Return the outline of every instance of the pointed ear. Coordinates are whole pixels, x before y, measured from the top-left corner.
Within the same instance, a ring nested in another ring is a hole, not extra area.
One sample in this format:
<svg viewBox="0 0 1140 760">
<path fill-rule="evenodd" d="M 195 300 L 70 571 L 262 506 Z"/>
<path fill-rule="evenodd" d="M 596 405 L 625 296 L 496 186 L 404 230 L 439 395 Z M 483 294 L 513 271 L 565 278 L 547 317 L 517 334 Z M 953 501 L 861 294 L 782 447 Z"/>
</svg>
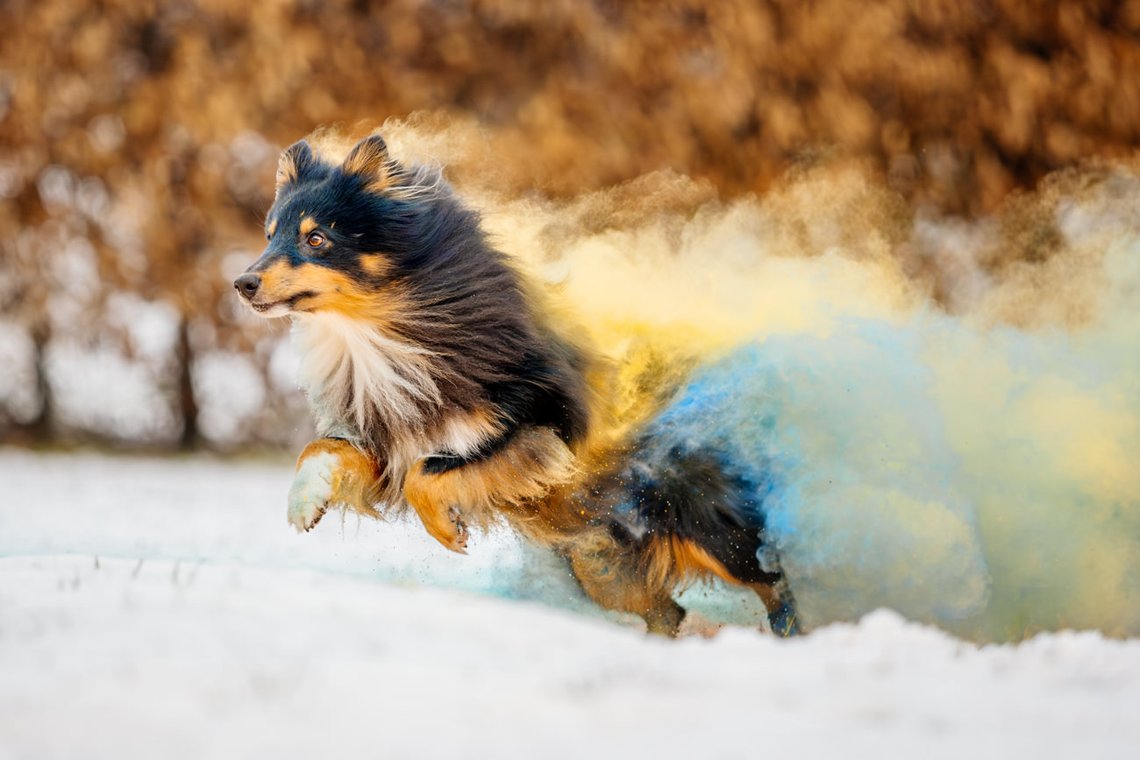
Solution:
<svg viewBox="0 0 1140 760">
<path fill-rule="evenodd" d="M 350 152 L 342 164 L 342 171 L 348 175 L 356 175 L 362 177 L 368 189 L 372 191 L 381 191 L 393 184 L 393 175 L 396 165 L 390 158 L 385 142 L 379 135 L 372 135 L 359 142 Z"/>
<path fill-rule="evenodd" d="M 275 193 L 279 195 L 283 187 L 297 182 L 311 172 L 316 166 L 316 160 L 308 143 L 304 140 L 300 140 L 285 150 L 282 154 L 277 167 Z"/>
</svg>

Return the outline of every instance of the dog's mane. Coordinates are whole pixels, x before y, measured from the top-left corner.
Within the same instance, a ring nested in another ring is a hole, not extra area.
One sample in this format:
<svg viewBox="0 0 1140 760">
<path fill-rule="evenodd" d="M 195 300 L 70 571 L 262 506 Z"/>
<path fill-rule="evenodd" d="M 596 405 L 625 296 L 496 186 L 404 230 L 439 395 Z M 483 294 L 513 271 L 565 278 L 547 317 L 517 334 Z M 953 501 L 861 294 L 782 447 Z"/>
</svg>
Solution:
<svg viewBox="0 0 1140 760">
<path fill-rule="evenodd" d="M 386 213 L 399 232 L 384 252 L 391 266 L 384 290 L 376 289 L 374 299 L 386 301 L 371 314 L 303 314 L 295 317 L 295 341 L 303 357 L 302 374 L 321 434 L 350 438 L 387 461 L 398 450 L 408 449 L 407 457 L 437 452 L 414 450 L 421 446 L 437 446 L 441 453 L 467 455 L 494 435 L 507 435 L 524 425 L 552 427 L 567 444 L 586 433 L 585 389 L 580 358 L 572 347 L 541 326 L 537 308 L 528 296 L 522 278 L 505 255 L 490 245 L 481 230 L 477 214 L 461 205 L 437 171 L 415 167 L 397 170 L 397 184 L 385 193 Z M 485 422 L 478 432 L 453 424 L 456 416 L 477 417 Z"/>
</svg>

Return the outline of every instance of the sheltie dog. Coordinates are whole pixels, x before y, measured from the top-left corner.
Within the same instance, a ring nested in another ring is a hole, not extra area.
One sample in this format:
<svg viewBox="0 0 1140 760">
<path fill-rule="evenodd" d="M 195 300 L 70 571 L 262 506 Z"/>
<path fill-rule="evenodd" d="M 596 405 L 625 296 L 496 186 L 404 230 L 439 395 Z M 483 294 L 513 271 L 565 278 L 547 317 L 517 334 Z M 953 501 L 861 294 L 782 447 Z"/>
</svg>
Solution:
<svg viewBox="0 0 1140 760">
<path fill-rule="evenodd" d="M 431 536 L 453 551 L 464 552 L 470 528 L 505 522 L 524 537 L 564 555 L 586 594 L 603 608 L 638 614 L 652 632 L 675 635 L 685 614 L 673 593 L 697 579 L 714 577 L 755 589 L 764 602 L 774 631 L 787 636 L 796 629 L 791 597 L 770 548 L 764 546 L 764 516 L 752 482 L 731 468 L 731 452 L 693 450 L 658 439 L 645 424 L 619 437 L 603 435 L 608 390 L 606 364 L 550 322 L 540 296 L 482 233 L 477 215 L 460 204 L 437 170 L 403 165 L 392 159 L 381 136 L 373 135 L 357 143 L 342 161 L 330 160 L 302 139 L 282 153 L 276 177 L 276 197 L 266 219 L 267 249 L 234 283 L 241 298 L 262 317 L 290 317 L 302 359 L 302 376 L 319 435 L 301 451 L 288 505 L 289 522 L 308 532 L 329 508 L 342 507 L 373 517 L 410 506 Z"/>
</svg>

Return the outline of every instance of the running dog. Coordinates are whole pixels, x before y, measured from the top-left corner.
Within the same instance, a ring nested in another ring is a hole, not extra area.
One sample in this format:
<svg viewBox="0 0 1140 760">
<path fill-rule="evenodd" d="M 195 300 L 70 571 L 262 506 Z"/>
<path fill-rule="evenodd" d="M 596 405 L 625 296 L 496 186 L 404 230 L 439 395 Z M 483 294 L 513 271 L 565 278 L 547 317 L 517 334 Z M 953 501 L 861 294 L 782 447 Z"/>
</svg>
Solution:
<svg viewBox="0 0 1140 760">
<path fill-rule="evenodd" d="M 766 605 L 774 631 L 787 635 L 795 630 L 791 598 L 778 567 L 764 561 L 764 515 L 748 479 L 734 473 L 723 452 L 692 451 L 657 440 L 642 429 L 615 441 L 602 434 L 608 372 L 587 346 L 557 330 L 537 294 L 504 255 L 487 242 L 476 214 L 463 206 L 437 170 L 400 164 L 393 160 L 381 136 L 372 135 L 357 143 L 343 160 L 332 160 L 303 140 L 283 152 L 276 176 L 276 196 L 266 220 L 267 249 L 233 284 L 246 304 L 262 317 L 290 317 L 302 359 L 302 376 L 319 435 L 301 453 L 287 508 L 290 523 L 308 532 L 331 507 L 343 507 L 371 517 L 411 507 L 433 537 L 450 550 L 464 552 L 469 529 L 504 521 L 520 534 L 565 556 L 586 594 L 603 607 L 641 615 L 651 632 L 675 635 L 686 612 L 674 601 L 674 591 L 696 579 L 714 577 L 755 589 Z"/>
</svg>

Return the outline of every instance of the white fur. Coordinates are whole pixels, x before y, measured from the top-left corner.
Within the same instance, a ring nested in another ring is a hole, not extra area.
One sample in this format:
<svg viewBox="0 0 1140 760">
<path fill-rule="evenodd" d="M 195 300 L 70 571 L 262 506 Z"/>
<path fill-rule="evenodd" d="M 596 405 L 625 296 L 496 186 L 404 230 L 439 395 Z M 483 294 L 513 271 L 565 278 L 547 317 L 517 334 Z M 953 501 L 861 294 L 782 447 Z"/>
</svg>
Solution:
<svg viewBox="0 0 1140 760">
<path fill-rule="evenodd" d="M 340 467 L 339 456 L 325 452 L 305 458 L 296 474 L 288 496 L 288 521 L 300 532 L 309 531 L 318 521 L 330 506 L 332 474 Z"/>
<path fill-rule="evenodd" d="M 466 456 L 473 453 L 490 437 L 501 432 L 503 428 L 499 425 L 493 426 L 479 422 L 467 415 L 455 415 L 446 420 L 431 443 L 433 452 L 446 452 L 462 456 Z"/>
<path fill-rule="evenodd" d="M 380 500 L 394 507 L 403 506 L 401 489 L 405 474 L 420 457 L 442 451 L 463 456 L 474 452 L 485 440 L 499 432 L 498 426 L 463 414 L 454 415 L 430 431 L 423 411 L 442 402 L 441 394 L 430 372 L 431 352 L 385 335 L 367 323 L 338 315 L 320 313 L 313 315 L 298 315 L 294 322 L 294 340 L 301 356 L 301 381 L 306 388 L 319 435 L 344 438 L 359 444 L 373 415 L 382 415 L 388 428 L 397 433 L 383 453 L 387 487 Z M 290 518 L 296 526 L 311 518 L 317 507 L 297 505 L 298 522 L 294 521 L 294 505 L 291 497 Z M 350 419 L 344 419 L 344 407 L 350 408 Z"/>
<path fill-rule="evenodd" d="M 258 315 L 264 318 L 275 318 L 285 316 L 289 314 L 290 310 L 288 306 L 284 304 L 275 304 L 268 309 L 260 312 L 254 310 Z"/>
<path fill-rule="evenodd" d="M 300 315 L 294 322 L 294 341 L 302 355 L 301 378 L 316 413 L 319 432 L 326 435 L 330 427 L 349 421 L 359 431 L 366 430 L 370 414 L 382 414 L 391 429 L 415 429 L 423 424 L 422 404 L 440 404 L 441 396 L 430 372 L 431 353 L 425 349 L 402 342 L 384 334 L 368 323 L 335 314 Z M 337 420 L 336 414 L 346 403 L 352 411 L 352 420 Z"/>
<path fill-rule="evenodd" d="M 404 183 L 386 188 L 385 193 L 391 197 L 407 200 L 422 200 L 436 198 L 446 193 L 446 187 L 441 166 L 431 164 L 420 164 L 411 168 L 411 175 Z"/>
</svg>

